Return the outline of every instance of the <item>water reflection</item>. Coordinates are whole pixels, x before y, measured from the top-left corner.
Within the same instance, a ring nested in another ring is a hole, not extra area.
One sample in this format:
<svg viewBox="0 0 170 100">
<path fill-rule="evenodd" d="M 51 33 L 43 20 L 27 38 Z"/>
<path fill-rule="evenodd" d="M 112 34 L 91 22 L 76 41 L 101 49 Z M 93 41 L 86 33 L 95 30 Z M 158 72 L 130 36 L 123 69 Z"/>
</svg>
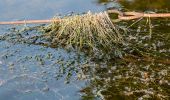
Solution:
<svg viewBox="0 0 170 100">
<path fill-rule="evenodd" d="M 112 1 L 120 3 L 125 10 L 129 10 L 142 11 L 155 11 L 159 10 L 157 11 L 163 11 L 161 10 L 166 11 L 168 11 L 170 9 L 170 5 L 169 7 L 170 3 L 169 0 L 98 0 L 98 3 L 107 3 Z"/>
<path fill-rule="evenodd" d="M 79 61 L 76 57 L 77 54 L 73 52 L 67 53 L 69 52 L 62 50 L 64 49 L 56 49 L 47 48 L 40 46 L 29 45 L 19 44 L 13 44 L 5 41 L 1 41 L 0 44 L 1 45 L 0 50 L 0 55 L 1 53 L 0 60 L 1 61 L 0 68 L 0 99 L 11 100 L 11 99 L 16 100 L 31 100 L 29 99 L 36 100 L 49 100 L 60 99 L 69 100 L 71 95 L 73 99 L 79 99 L 80 97 L 78 92 L 77 92 L 84 84 L 84 82 L 78 81 L 76 75 L 77 70 L 79 69 L 81 65 L 81 61 Z"/>
<path fill-rule="evenodd" d="M 1 36 L 6 33 L 10 33 L 10 36 L 5 40 L 1 38 L 0 41 L 0 84 L 0 99 L 11 100 L 11 99 L 16 100 L 55 100 L 53 99 L 60 100 L 58 99 L 70 100 L 70 96 L 75 100 L 80 98 L 80 94 L 76 91 L 78 91 L 82 85 L 83 86 L 85 81 L 77 81 L 76 75 L 77 71 L 81 65 L 79 61 L 75 58 L 77 54 L 75 53 L 69 53 L 63 49 L 54 49 L 47 47 L 36 45 L 31 45 L 30 43 L 24 44 L 21 40 L 20 43 L 15 42 L 15 37 L 21 37 L 21 35 L 17 34 L 17 30 L 15 30 L 15 26 L 9 30 L 7 28 L 12 26 L 1 26 L 0 35 Z M 29 19 L 46 19 L 51 18 L 59 14 L 66 15 L 72 13 L 70 12 L 81 13 L 86 12 L 90 10 L 96 12 L 101 11 L 105 8 L 103 6 L 95 4 L 93 0 L 83 1 L 85 0 L 53 0 L 49 1 L 45 0 L 32 0 L 28 1 L 24 0 L 12 0 L 14 1 L 6 0 L 0 0 L 0 11 L 1 15 L 0 17 L 0 21 L 20 20 Z M 38 35 L 35 30 L 32 32 L 27 32 L 23 33 L 26 37 L 28 37 L 27 33 L 31 34 L 33 36 Z M 11 39 L 13 41 L 7 41 Z M 79 76 L 79 80 L 82 76 Z"/>
<path fill-rule="evenodd" d="M 59 99 L 70 100 L 70 95 L 73 100 L 81 99 L 85 100 L 92 99 L 98 99 L 115 100 L 128 99 L 130 100 L 135 98 L 138 99 L 148 98 L 155 99 L 167 99 L 169 95 L 170 82 L 169 81 L 170 66 L 169 62 L 170 56 L 170 52 L 169 19 L 165 19 L 151 20 L 152 26 L 151 28 L 148 23 L 149 19 L 144 19 L 133 26 L 134 21 L 128 22 L 121 22 L 117 24 L 123 27 L 128 27 L 128 33 L 124 37 L 127 43 L 121 49 L 127 55 L 123 55 L 123 58 L 115 57 L 112 59 L 107 59 L 106 56 L 98 57 L 102 55 L 97 55 L 97 57 L 89 56 L 72 51 L 67 51 L 62 48 L 52 48 L 47 45 L 42 45 L 43 41 L 37 41 L 42 43 L 35 45 L 34 40 L 27 37 L 32 36 L 38 36 L 42 34 L 35 30 L 27 31 L 13 29 L 11 33 L 4 38 L 1 38 L 0 47 L 0 98 L 6 100 L 10 99 L 17 100 L 28 100 L 32 99 L 45 100 L 50 100 Z M 135 6 L 128 7 L 134 3 L 134 5 L 144 1 L 136 0 L 132 2 L 125 0 L 120 0 L 121 4 L 130 10 L 134 9 L 138 10 L 148 10 L 146 6 L 143 8 L 144 5 L 140 5 L 135 8 Z M 30 18 L 39 17 L 43 18 L 40 13 L 45 13 L 44 18 L 49 16 L 47 14 L 54 16 L 47 11 L 44 12 L 40 10 L 39 14 Z M 164 4 L 160 7 L 153 6 L 154 9 L 166 7 Z M 39 1 L 35 1 L 44 9 L 46 9 Z M 73 7 L 68 10 L 76 9 L 76 11 L 81 10 Z M 36 13 L 30 11 L 28 15 Z M 16 4 L 11 2 L 10 6 Z M 73 3 L 70 0 L 66 3 Z M 99 2 L 108 2 L 103 0 Z M 59 1 L 62 3 L 67 1 Z M 5 0 L 4 4 L 8 2 Z M 129 4 L 126 6 L 125 6 L 127 2 Z M 28 43 L 24 40 L 30 41 Z M 54 10 L 56 8 L 50 8 Z M 63 85 L 65 81 L 66 85 Z M 81 2 L 87 2 L 83 1 L 78 1 Z"/>
<path fill-rule="evenodd" d="M 158 11 L 162 10 L 166 10 L 165 11 L 170 9 L 169 4 L 170 6 L 170 4 L 169 0 L 153 0 L 155 1 L 151 0 L 142 1 L 140 0 L 120 0 L 120 2 L 125 8 L 126 9 L 133 10 L 148 11 L 157 11 L 158 9 Z"/>
<path fill-rule="evenodd" d="M 71 13 L 69 12 L 74 12 L 79 13 L 86 12 L 90 10 L 93 11 L 100 11 L 104 9 L 104 7 L 102 6 L 97 5 L 93 3 L 95 1 L 91 0 L 86 1 L 82 0 L 53 0 L 49 1 L 45 0 L 28 0 L 30 1 L 24 0 L 12 0 L 14 1 L 6 0 L 0 0 L 0 12 L 1 14 L 0 19 L 1 21 L 8 20 L 15 20 L 32 19 L 44 19 L 51 18 L 58 14 L 60 14 L 65 15 Z"/>
<path fill-rule="evenodd" d="M 76 79 L 82 80 L 86 83 L 80 91 L 82 99 L 95 99 L 99 98 L 108 100 L 117 99 L 140 99 L 144 98 L 161 99 L 167 99 L 168 97 L 169 89 L 168 91 L 169 85 L 170 51 L 169 47 L 170 47 L 169 31 L 168 29 L 170 21 L 167 19 L 162 19 L 158 21 L 151 20 L 154 27 L 150 28 L 147 19 L 143 19 L 134 25 L 131 24 L 135 22 L 120 22 L 119 25 L 125 26 L 129 29 L 127 33 L 128 34 L 124 33 L 124 40 L 127 42 L 118 48 L 124 52 L 123 57 L 116 57 L 111 54 L 108 58 L 107 51 L 105 55 L 96 55 L 95 57 L 90 54 L 84 55 L 83 52 L 78 52 L 77 51 L 78 55 L 74 52 L 67 51 L 62 54 L 61 58 L 56 54 L 61 54 L 50 47 L 53 50 L 49 53 L 46 53 L 46 48 L 43 49 L 42 54 L 37 53 L 38 51 L 25 58 L 20 58 L 23 60 L 17 60 L 17 63 L 25 62 L 28 63 L 29 59 L 31 59 L 29 63 L 31 66 L 28 67 L 30 71 L 27 72 L 35 72 L 39 73 L 39 69 L 35 65 L 31 65 L 33 62 L 39 66 L 42 70 L 43 75 L 42 78 L 48 81 L 51 80 L 51 76 L 58 80 L 64 78 L 66 83 L 69 83 L 69 80 L 76 76 Z M 33 34 L 37 36 L 41 34 L 35 30 L 38 28 L 42 29 L 40 25 L 33 30 L 26 31 L 28 30 L 17 32 L 19 31 L 14 30 L 10 35 L 7 34 L 4 39 L 4 40 L 14 44 L 31 44 L 30 47 L 35 46 L 34 42 L 28 38 L 27 41 L 23 40 L 22 39 Z M 1 58 L 10 60 L 12 55 L 19 51 L 8 53 L 4 55 Z M 54 81 L 50 81 L 49 89 L 53 88 L 57 89 L 53 83 L 55 83 Z M 168 30 L 160 30 L 163 24 L 166 29 Z M 41 90 L 47 89 L 45 84 Z M 13 70 L 13 64 L 10 63 L 9 65 Z M 68 55 L 63 58 L 62 56 L 68 53 Z M 39 44 L 41 48 L 44 45 Z M 45 42 L 43 41 L 39 41 L 35 40 L 38 42 Z M 109 52 L 114 52 L 113 50 Z M 132 25 L 130 28 L 129 25 Z M 45 47 L 49 47 L 48 45 Z"/>
</svg>

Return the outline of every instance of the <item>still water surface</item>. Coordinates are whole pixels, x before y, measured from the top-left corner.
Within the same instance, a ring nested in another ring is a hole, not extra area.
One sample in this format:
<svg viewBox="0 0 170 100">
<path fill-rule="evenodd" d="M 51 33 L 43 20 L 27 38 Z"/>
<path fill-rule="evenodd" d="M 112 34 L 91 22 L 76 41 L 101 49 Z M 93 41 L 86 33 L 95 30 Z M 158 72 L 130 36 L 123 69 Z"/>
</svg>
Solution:
<svg viewBox="0 0 170 100">
<path fill-rule="evenodd" d="M 1 21 L 6 20 L 13 20 L 30 19 L 45 19 L 54 17 L 56 15 L 60 14 L 65 15 L 70 13 L 73 12 L 81 13 L 86 12 L 90 10 L 94 12 L 99 11 L 105 10 L 104 9 L 104 7 L 96 3 L 96 0 L 86 0 L 88 1 L 82 0 L 45 0 L 11 0 L 0 0 L 0 12 L 1 14 L 0 19 Z"/>
<path fill-rule="evenodd" d="M 85 83 L 84 81 L 77 81 L 74 77 L 72 83 L 68 84 L 64 84 L 64 77 L 57 81 L 55 77 L 59 69 L 57 63 L 55 65 L 56 59 L 64 59 L 65 62 L 70 59 L 74 59 L 74 53 L 68 53 L 61 49 L 54 49 L 31 45 L 31 46 L 23 44 L 18 44 L 14 45 L 14 44 L 3 41 L 0 42 L 0 100 L 76 100 L 80 98 L 79 91 L 82 85 L 83 87 Z M 0 17 L 0 21 L 20 20 L 27 19 L 47 19 L 51 18 L 56 15 L 60 14 L 65 15 L 72 13 L 70 12 L 81 13 L 86 12 L 90 10 L 96 12 L 104 10 L 104 8 L 102 5 L 98 5 L 95 0 L 11 0 L 0 0 L 0 11 L 1 15 Z M 11 27 L 6 28 L 6 26 L 1 26 L 1 34 L 8 32 L 7 29 Z M 44 64 L 38 63 L 37 59 L 45 60 Z M 48 54 L 53 56 L 51 58 L 47 59 Z"/>
<path fill-rule="evenodd" d="M 124 79 L 119 78 L 126 74 L 133 75 L 137 75 L 136 78 L 140 77 L 139 73 L 143 73 L 142 71 L 146 71 L 150 70 L 149 66 L 158 71 L 168 72 L 165 67 L 170 68 L 169 65 L 164 65 L 160 64 L 156 65 L 151 65 L 147 63 L 136 65 L 132 63 L 129 64 L 130 67 L 122 67 L 125 65 L 118 66 L 114 65 L 107 64 L 103 66 L 109 65 L 105 68 L 102 66 L 98 66 L 93 73 L 96 75 L 91 78 L 93 79 L 81 80 L 77 80 L 76 73 L 76 66 L 82 63 L 85 58 L 77 58 L 78 53 L 74 52 L 68 52 L 61 48 L 56 48 L 44 47 L 39 45 L 21 44 L 14 43 L 0 40 L 0 100 L 70 100 L 89 99 L 102 98 L 99 91 L 103 89 L 102 93 L 107 96 L 105 98 L 109 100 L 114 99 L 126 99 L 119 95 L 115 94 L 121 92 L 119 89 L 123 88 L 124 85 L 130 86 L 134 82 L 130 80 L 125 82 L 123 85 Z M 145 1 L 137 0 L 116 0 L 117 2 L 109 2 L 109 0 L 44 0 L 0 0 L 0 21 L 20 20 L 31 19 L 48 19 L 60 14 L 63 15 L 67 15 L 73 12 L 77 13 L 81 13 L 89 11 L 96 12 L 104 11 L 108 7 L 126 10 L 134 11 L 164 12 L 168 12 L 170 8 L 169 0 L 155 0 L 155 2 L 152 0 Z M 162 54 L 167 56 L 170 51 L 169 46 L 168 39 L 170 31 L 170 26 L 168 18 L 166 21 L 154 22 L 152 23 L 156 23 L 153 33 L 157 33 L 162 34 L 167 37 L 166 49 L 168 53 Z M 0 26 L 0 36 L 6 32 L 10 32 L 8 29 L 9 28 L 14 26 Z M 140 33 L 139 31 L 146 33 L 147 29 L 142 29 L 142 27 L 147 28 L 142 23 L 137 32 Z M 69 84 L 67 84 L 66 75 L 69 75 L 71 72 L 72 76 Z M 120 83 L 110 79 L 115 78 L 122 80 Z M 71 66 L 67 69 L 63 69 L 66 65 Z M 135 74 L 129 72 L 126 70 L 132 70 Z M 139 84 L 135 89 L 144 85 Z M 159 41 L 156 41 L 159 45 L 163 42 Z M 156 75 L 152 69 L 150 73 Z M 153 88 L 148 87 L 150 93 Z M 121 82 L 123 86 L 117 87 Z M 169 91 L 167 86 L 165 86 L 165 90 Z M 143 70 L 138 72 L 134 69 Z M 130 91 L 127 87 L 124 89 Z M 163 47 L 157 48 L 161 50 Z M 137 69 L 139 65 L 141 68 Z M 35 32 L 31 33 L 35 35 Z M 145 38 L 141 37 L 142 39 L 144 40 Z M 121 69 L 116 71 L 115 69 Z M 132 34 L 129 35 L 133 36 Z M 155 68 L 153 67 L 158 66 Z"/>
</svg>

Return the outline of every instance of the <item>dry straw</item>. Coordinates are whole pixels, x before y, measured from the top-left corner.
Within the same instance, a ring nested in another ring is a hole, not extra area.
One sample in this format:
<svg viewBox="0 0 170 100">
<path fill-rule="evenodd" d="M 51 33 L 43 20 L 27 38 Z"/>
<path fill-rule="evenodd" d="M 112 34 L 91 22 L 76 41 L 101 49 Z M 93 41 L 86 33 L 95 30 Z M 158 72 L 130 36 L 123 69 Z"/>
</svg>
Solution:
<svg viewBox="0 0 170 100">
<path fill-rule="evenodd" d="M 91 49 L 93 50 L 101 48 L 108 50 L 112 49 L 115 45 L 123 42 L 122 37 L 122 36 L 119 32 L 118 28 L 114 25 L 109 17 L 107 12 L 95 13 L 93 14 L 90 12 L 87 13 L 82 15 L 77 15 L 69 16 L 62 18 L 60 22 L 55 22 L 49 25 L 46 29 L 47 30 L 51 29 L 50 30 L 50 32 L 47 32 L 45 36 L 51 40 L 51 42 L 56 44 L 63 45 L 68 47 L 72 47 L 82 50 L 85 48 Z"/>
</svg>

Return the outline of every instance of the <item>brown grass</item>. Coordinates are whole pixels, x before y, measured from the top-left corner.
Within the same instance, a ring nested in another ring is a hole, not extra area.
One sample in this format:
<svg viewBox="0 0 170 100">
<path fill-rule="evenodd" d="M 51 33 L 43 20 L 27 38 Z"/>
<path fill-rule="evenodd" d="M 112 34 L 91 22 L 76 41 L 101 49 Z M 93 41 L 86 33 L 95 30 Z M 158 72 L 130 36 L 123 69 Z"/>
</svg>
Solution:
<svg viewBox="0 0 170 100">
<path fill-rule="evenodd" d="M 81 50 L 85 48 L 92 49 L 92 50 L 102 48 L 110 50 L 111 49 L 116 45 L 114 44 L 123 43 L 122 36 L 119 32 L 118 28 L 113 24 L 108 15 L 106 12 L 96 13 L 92 14 L 91 12 L 86 13 L 88 14 L 68 16 L 63 18 L 62 18 L 60 22 L 55 22 L 49 25 L 46 29 L 51 31 L 46 33 L 46 37 L 50 38 L 52 43 L 57 43 L 55 44 L 63 45 L 67 47 L 73 47 L 77 49 Z"/>
</svg>

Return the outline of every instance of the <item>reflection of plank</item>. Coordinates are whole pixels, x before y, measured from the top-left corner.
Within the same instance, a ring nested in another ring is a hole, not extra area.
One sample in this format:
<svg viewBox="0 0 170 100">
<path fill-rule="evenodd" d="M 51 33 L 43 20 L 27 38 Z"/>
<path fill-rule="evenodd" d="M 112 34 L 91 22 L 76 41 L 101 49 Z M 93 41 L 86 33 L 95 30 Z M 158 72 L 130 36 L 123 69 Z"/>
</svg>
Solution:
<svg viewBox="0 0 170 100">
<path fill-rule="evenodd" d="M 133 12 L 122 12 L 115 9 L 111 9 L 106 12 L 110 13 L 115 14 L 113 13 L 118 14 L 118 19 L 123 20 L 131 20 L 141 18 L 145 18 L 143 17 L 148 18 L 161 18 L 159 17 L 163 18 L 167 18 L 170 17 L 170 13 L 150 13 L 136 12 L 131 11 Z"/>
</svg>

